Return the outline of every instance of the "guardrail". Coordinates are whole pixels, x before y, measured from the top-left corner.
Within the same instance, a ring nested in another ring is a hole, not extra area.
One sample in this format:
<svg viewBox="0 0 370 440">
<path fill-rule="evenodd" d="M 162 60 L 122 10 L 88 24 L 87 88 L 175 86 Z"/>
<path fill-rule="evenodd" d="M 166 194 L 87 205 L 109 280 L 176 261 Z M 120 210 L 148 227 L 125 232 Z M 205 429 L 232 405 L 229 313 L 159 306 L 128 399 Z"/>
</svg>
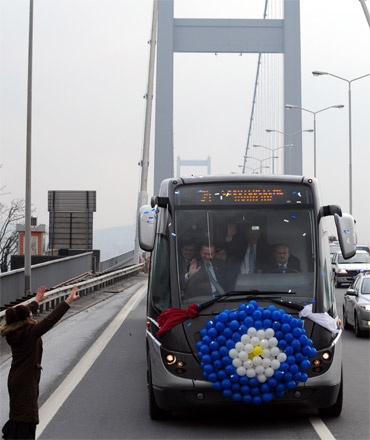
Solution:
<svg viewBox="0 0 370 440">
<path fill-rule="evenodd" d="M 41 303 L 39 309 L 41 313 L 55 307 L 60 302 L 65 300 L 69 295 L 74 285 L 77 285 L 79 295 L 84 296 L 107 285 L 115 283 L 122 279 L 128 275 L 137 272 L 145 266 L 142 262 L 141 264 L 135 265 L 99 276 L 89 280 L 80 282 L 66 286 L 51 290 L 47 292 L 48 298 Z M 26 305 L 34 301 L 34 297 L 19 304 Z M 6 310 L 0 312 L 0 320 L 4 317 Z"/>
<path fill-rule="evenodd" d="M 100 262 L 100 269 L 99 267 L 100 272 L 104 272 L 108 270 L 118 269 L 119 268 L 123 265 L 133 261 L 134 255 L 134 250 L 132 250 L 125 253 Z"/>
<path fill-rule="evenodd" d="M 53 286 L 83 273 L 85 273 L 93 269 L 93 252 L 87 252 L 85 253 L 45 262 L 31 266 L 32 273 L 31 280 L 31 289 L 34 293 L 40 285 Z M 22 268 L 0 274 L 1 307 L 16 301 L 23 296 L 24 288 L 24 268 Z"/>
</svg>

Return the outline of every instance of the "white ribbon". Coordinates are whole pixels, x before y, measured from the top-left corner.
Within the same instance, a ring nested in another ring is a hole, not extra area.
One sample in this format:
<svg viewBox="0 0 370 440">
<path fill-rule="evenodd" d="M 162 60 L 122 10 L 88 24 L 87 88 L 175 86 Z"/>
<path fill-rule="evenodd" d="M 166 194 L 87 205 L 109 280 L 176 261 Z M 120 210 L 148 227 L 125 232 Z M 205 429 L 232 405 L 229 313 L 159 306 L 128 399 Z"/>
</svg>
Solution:
<svg viewBox="0 0 370 440">
<path fill-rule="evenodd" d="M 299 317 L 307 318 L 325 328 L 335 334 L 339 333 L 339 329 L 337 328 L 337 324 L 334 318 L 330 316 L 327 312 L 323 313 L 312 313 L 312 303 L 305 306 L 299 313 Z"/>
</svg>

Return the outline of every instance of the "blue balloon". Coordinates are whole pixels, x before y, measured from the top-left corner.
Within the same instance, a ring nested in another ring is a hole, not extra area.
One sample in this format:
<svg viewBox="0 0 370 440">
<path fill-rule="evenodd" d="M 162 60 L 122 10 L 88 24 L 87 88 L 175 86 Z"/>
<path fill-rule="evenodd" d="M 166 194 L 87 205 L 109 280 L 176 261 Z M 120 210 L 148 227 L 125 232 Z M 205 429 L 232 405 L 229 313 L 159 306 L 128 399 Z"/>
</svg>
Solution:
<svg viewBox="0 0 370 440">
<path fill-rule="evenodd" d="M 219 346 L 219 345 L 217 341 L 212 341 L 209 345 L 211 351 L 218 350 Z"/>
<path fill-rule="evenodd" d="M 215 327 L 213 327 L 209 329 L 208 332 L 209 337 L 213 338 L 217 337 L 218 333 Z"/>
<path fill-rule="evenodd" d="M 265 403 L 267 403 L 271 401 L 272 399 L 272 395 L 269 393 L 264 393 L 262 396 L 262 401 Z"/>
<path fill-rule="evenodd" d="M 249 382 L 249 386 L 252 388 L 254 388 L 258 387 L 259 383 L 258 379 L 255 377 L 251 378 L 250 378 Z"/>
<path fill-rule="evenodd" d="M 301 382 L 306 382 L 308 378 L 308 375 L 305 373 L 301 373 Z"/>
<path fill-rule="evenodd" d="M 277 392 L 275 393 L 279 393 L 284 391 L 285 389 L 285 385 L 281 383 L 279 383 L 276 387 L 275 391 Z"/>
<path fill-rule="evenodd" d="M 306 356 L 310 356 L 311 351 L 311 347 L 307 345 L 306 344 L 303 348 L 302 346 L 302 351 L 301 349 L 302 354 Z"/>
<path fill-rule="evenodd" d="M 261 394 L 262 393 L 268 393 L 270 392 L 270 388 L 268 384 L 266 383 L 262 383 L 260 387 Z"/>
<path fill-rule="evenodd" d="M 212 364 L 206 364 L 203 369 L 205 373 L 206 372 L 208 374 L 212 373 L 214 370 L 214 368 Z"/>
<path fill-rule="evenodd" d="M 224 389 L 230 389 L 231 387 L 231 381 L 229 379 L 226 379 L 222 380 L 221 384 Z"/>
<path fill-rule="evenodd" d="M 285 313 L 284 313 L 281 318 L 281 321 L 284 323 L 289 323 L 291 319 L 291 315 L 289 315 Z"/>
<path fill-rule="evenodd" d="M 292 366 L 291 364 L 289 370 L 293 375 L 293 376 L 299 372 L 299 368 L 297 364 L 295 362 Z"/>
<path fill-rule="evenodd" d="M 290 321 L 290 324 L 293 329 L 298 327 L 298 320 L 296 318 L 292 318 Z"/>
<path fill-rule="evenodd" d="M 257 396 L 261 393 L 260 392 L 259 388 L 252 388 L 250 392 L 251 395 L 253 396 Z"/>
<path fill-rule="evenodd" d="M 213 388 L 218 391 L 222 389 L 221 382 L 218 381 L 213 383 Z"/>
<path fill-rule="evenodd" d="M 288 356 L 293 355 L 294 351 L 295 350 L 291 347 L 293 346 L 287 346 L 285 350 L 285 354 Z"/>
<path fill-rule="evenodd" d="M 303 373 L 298 372 L 293 375 L 293 380 L 297 383 L 301 381 L 302 374 L 305 374 Z"/>
<path fill-rule="evenodd" d="M 232 374 L 229 376 L 229 380 L 233 383 L 237 382 L 239 380 L 239 376 L 236 374 Z"/>
<path fill-rule="evenodd" d="M 299 319 L 297 319 L 297 327 L 302 328 L 303 328 L 303 320 Z"/>
<path fill-rule="evenodd" d="M 234 393 L 232 396 L 233 400 L 236 401 L 241 401 L 242 399 L 242 395 L 239 393 Z"/>
<path fill-rule="evenodd" d="M 259 307 L 258 306 L 257 302 L 256 300 L 252 300 L 247 303 L 255 308 Z"/>
<path fill-rule="evenodd" d="M 301 353 L 296 353 L 295 356 L 296 361 L 299 365 L 301 363 L 304 358 L 303 354 Z"/>
<path fill-rule="evenodd" d="M 239 312 L 239 318 L 240 320 L 244 320 L 247 316 L 247 312 L 244 310 L 243 310 Z"/>
<path fill-rule="evenodd" d="M 295 356 L 291 355 L 287 357 L 286 362 L 290 365 L 294 364 L 295 362 Z"/>
<path fill-rule="evenodd" d="M 203 354 L 202 361 L 205 364 L 203 365 L 210 364 L 212 360 L 212 359 L 210 355 L 209 354 L 205 354 L 204 356 Z"/>
<path fill-rule="evenodd" d="M 278 321 L 273 321 L 271 326 L 274 330 L 275 331 L 276 331 L 280 330 L 281 327 L 281 323 Z"/>
<path fill-rule="evenodd" d="M 253 397 L 253 401 L 252 399 L 253 404 L 258 405 L 262 403 L 262 401 L 261 397 L 257 396 Z"/>
<path fill-rule="evenodd" d="M 227 374 L 226 374 L 225 370 L 221 370 L 219 371 L 218 371 L 217 375 L 219 380 L 223 380 L 227 378 Z"/>
<path fill-rule="evenodd" d="M 300 338 L 301 334 L 301 329 L 297 327 L 294 328 L 291 324 L 292 332 L 293 336 L 296 338 Z"/>
<path fill-rule="evenodd" d="M 207 335 L 207 329 L 203 328 L 200 332 L 200 336 L 203 337 Z"/>
<path fill-rule="evenodd" d="M 209 329 L 214 326 L 214 322 L 211 320 L 206 323 L 206 328 Z"/>
<path fill-rule="evenodd" d="M 288 371 L 284 374 L 284 382 L 288 382 L 292 380 L 293 379 L 293 375 Z"/>
<path fill-rule="evenodd" d="M 278 382 L 282 380 L 283 376 L 283 375 L 282 371 L 278 370 L 275 370 L 273 378 L 274 377 Z"/>
<path fill-rule="evenodd" d="M 232 363 L 232 359 L 228 356 L 225 356 L 221 358 L 223 365 L 230 365 Z"/>
<path fill-rule="evenodd" d="M 229 324 L 230 329 L 233 331 L 237 330 L 239 327 L 239 322 L 235 320 L 232 320 Z"/>
<path fill-rule="evenodd" d="M 262 313 L 263 313 L 263 317 L 266 319 L 270 319 L 272 314 L 272 312 L 267 308 L 268 309 L 264 309 Z"/>
<path fill-rule="evenodd" d="M 239 331 L 242 335 L 247 333 L 248 329 L 248 327 L 246 325 L 242 324 L 239 329 Z"/>
<path fill-rule="evenodd" d="M 254 327 L 258 330 L 262 329 L 263 328 L 263 324 L 262 321 L 258 320 L 256 320 L 254 324 Z"/>
<path fill-rule="evenodd" d="M 223 368 L 223 366 L 222 361 L 218 359 L 219 360 L 215 360 L 214 363 L 214 365 L 215 369 L 219 370 L 219 369 Z"/>
<path fill-rule="evenodd" d="M 245 311 L 246 309 L 246 304 L 243 303 L 239 305 L 239 309 L 240 311 L 243 310 Z"/>
<path fill-rule="evenodd" d="M 212 360 L 215 360 L 220 359 L 220 355 L 218 350 L 215 350 L 211 352 L 211 356 Z"/>
<path fill-rule="evenodd" d="M 240 390 L 240 385 L 237 383 L 232 383 L 232 387 L 231 388 L 232 392 L 239 392 Z"/>
<path fill-rule="evenodd" d="M 209 374 L 208 379 L 210 381 L 214 383 L 218 380 L 217 374 L 213 372 L 214 373 Z"/>
<path fill-rule="evenodd" d="M 242 400 L 243 400 L 244 403 L 251 403 L 252 401 L 252 396 L 250 395 L 244 395 Z"/>
<path fill-rule="evenodd" d="M 246 376 L 241 376 L 239 380 L 239 381 L 241 384 L 242 385 L 247 385 L 249 382 L 249 378 Z"/>
<path fill-rule="evenodd" d="M 240 390 L 243 395 L 245 395 L 250 393 L 250 387 L 246 385 L 243 385 Z"/>
<path fill-rule="evenodd" d="M 279 321 L 281 316 L 279 312 L 276 310 L 272 312 L 272 319 L 275 321 Z"/>
<path fill-rule="evenodd" d="M 208 335 L 204 336 L 202 339 L 202 343 L 206 345 L 210 345 L 208 344 L 213 341 L 212 340 Z"/>
<path fill-rule="evenodd" d="M 229 366 L 228 364 L 225 368 L 225 372 L 229 375 L 230 375 L 234 374 L 236 370 L 235 371 L 235 367 L 231 364 Z"/>
<path fill-rule="evenodd" d="M 237 342 L 232 339 L 228 339 L 226 342 L 226 344 L 225 344 L 228 350 L 232 350 L 231 349 L 235 348 L 235 342 Z"/>
<path fill-rule="evenodd" d="M 307 345 L 308 341 L 308 340 L 307 336 L 303 335 L 299 337 L 299 341 L 302 346 L 303 346 Z"/>
<path fill-rule="evenodd" d="M 221 345 L 219 346 L 224 345 L 225 345 L 225 344 L 227 340 L 227 338 L 223 335 L 220 335 L 216 338 L 217 342 Z"/>
<path fill-rule="evenodd" d="M 223 322 L 219 320 L 216 324 L 215 327 L 218 332 L 222 332 L 225 328 L 225 324 Z"/>
<path fill-rule="evenodd" d="M 296 339 L 295 339 L 291 342 L 291 346 L 292 350 L 296 352 L 298 352 L 300 350 L 301 346 L 300 342 Z M 286 351 L 289 348 L 291 347 L 288 347 L 287 347 Z"/>
<path fill-rule="evenodd" d="M 261 311 L 257 310 L 255 310 L 252 315 L 253 319 L 257 320 L 261 320 L 262 316 L 262 315 Z"/>
<path fill-rule="evenodd" d="M 307 369 L 310 365 L 310 361 L 306 359 L 305 359 L 301 362 L 300 366 L 300 370 L 303 371 Z"/>
<path fill-rule="evenodd" d="M 222 356 L 223 357 L 228 355 L 229 351 L 229 350 L 226 346 L 222 346 L 222 348 L 221 346 L 219 350 L 220 356 Z"/>
<path fill-rule="evenodd" d="M 249 303 L 246 308 L 246 310 L 248 314 L 248 315 L 252 315 L 255 310 L 255 307 L 250 303 Z"/>
<path fill-rule="evenodd" d="M 219 315 L 219 320 L 225 323 L 226 322 L 228 322 L 228 314 L 224 312 L 221 312 Z"/>
<path fill-rule="evenodd" d="M 292 334 L 293 333 L 288 332 L 290 333 L 286 333 L 284 339 L 288 342 L 286 343 L 290 343 L 292 342 L 294 338 Z"/>
<path fill-rule="evenodd" d="M 232 340 L 236 342 L 235 343 L 240 341 L 241 337 L 241 336 L 239 332 L 234 332 L 232 335 Z"/>
<path fill-rule="evenodd" d="M 281 350 L 285 350 L 285 349 L 287 346 L 287 342 L 283 339 L 281 339 L 280 341 L 279 339 L 278 346 Z"/>
<path fill-rule="evenodd" d="M 289 324 L 287 323 L 283 323 L 281 327 L 281 329 L 283 333 L 287 333 L 291 331 L 291 328 Z"/>
<path fill-rule="evenodd" d="M 277 378 L 273 377 L 271 377 L 267 380 L 267 384 L 272 388 L 275 388 L 276 387 L 278 383 Z"/>
<path fill-rule="evenodd" d="M 244 321 L 244 325 L 249 328 L 250 327 L 252 327 L 254 323 L 254 321 L 252 317 L 250 316 L 248 316 Z"/>
<path fill-rule="evenodd" d="M 286 383 L 287 390 L 288 389 L 292 389 L 296 387 L 296 383 L 292 380 Z"/>
<path fill-rule="evenodd" d="M 228 398 L 232 397 L 232 391 L 229 389 L 224 389 L 223 392 L 224 397 Z"/>
<path fill-rule="evenodd" d="M 229 319 L 230 321 L 237 320 L 238 320 L 238 316 L 239 312 L 238 311 L 234 311 L 229 314 Z"/>
<path fill-rule="evenodd" d="M 202 341 L 198 341 L 196 344 L 196 348 L 199 350 L 200 350 L 202 343 Z"/>
<path fill-rule="evenodd" d="M 269 319 L 264 319 L 263 322 L 263 328 L 265 328 L 266 329 L 271 327 L 272 323 L 273 322 Z"/>
<path fill-rule="evenodd" d="M 310 352 L 309 357 L 315 357 L 317 354 L 317 350 L 313 347 L 311 347 L 311 351 Z"/>
<path fill-rule="evenodd" d="M 276 310 L 276 307 L 274 305 L 270 305 L 266 308 L 272 312 Z"/>
<path fill-rule="evenodd" d="M 208 354 L 210 351 L 210 349 L 208 345 L 203 344 L 201 347 L 200 351 L 204 354 Z"/>
<path fill-rule="evenodd" d="M 279 369 L 281 370 L 279 371 L 286 372 L 289 370 L 289 364 L 286 362 L 282 362 L 284 363 L 281 363 Z"/>
</svg>

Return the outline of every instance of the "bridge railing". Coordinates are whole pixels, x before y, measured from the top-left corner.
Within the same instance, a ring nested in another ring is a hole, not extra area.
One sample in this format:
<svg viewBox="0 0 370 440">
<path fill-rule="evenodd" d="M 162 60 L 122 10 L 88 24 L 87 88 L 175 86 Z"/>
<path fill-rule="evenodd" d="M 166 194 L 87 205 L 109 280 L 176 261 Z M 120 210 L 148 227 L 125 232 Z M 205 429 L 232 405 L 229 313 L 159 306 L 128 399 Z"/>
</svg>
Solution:
<svg viewBox="0 0 370 440">
<path fill-rule="evenodd" d="M 118 269 L 123 266 L 133 262 L 134 255 L 134 251 L 133 250 L 111 258 L 100 262 L 100 272 L 104 272 L 108 270 L 111 270 Z"/>
<path fill-rule="evenodd" d="M 40 285 L 54 286 L 70 279 L 74 277 L 93 270 L 93 252 L 87 252 L 85 253 L 37 264 L 32 266 L 31 289 L 34 293 Z M 1 301 L 0 306 L 2 307 L 6 304 L 10 304 L 16 301 L 23 296 L 24 288 L 24 268 L 22 268 L 0 274 L 0 283 Z"/>
<path fill-rule="evenodd" d="M 138 272 L 143 268 L 144 264 L 142 262 L 141 264 L 135 265 L 119 270 L 98 276 L 85 281 L 74 283 L 51 290 L 47 292 L 48 298 L 41 303 L 39 309 L 41 313 L 55 307 L 60 302 L 65 300 L 69 295 L 74 285 L 78 286 L 78 295 L 83 296 L 93 292 L 93 291 L 101 289 L 107 285 L 116 283 L 131 274 Z M 34 301 L 34 298 L 30 298 L 20 304 L 26 305 Z M 0 312 L 0 319 L 4 317 L 6 310 Z"/>
</svg>

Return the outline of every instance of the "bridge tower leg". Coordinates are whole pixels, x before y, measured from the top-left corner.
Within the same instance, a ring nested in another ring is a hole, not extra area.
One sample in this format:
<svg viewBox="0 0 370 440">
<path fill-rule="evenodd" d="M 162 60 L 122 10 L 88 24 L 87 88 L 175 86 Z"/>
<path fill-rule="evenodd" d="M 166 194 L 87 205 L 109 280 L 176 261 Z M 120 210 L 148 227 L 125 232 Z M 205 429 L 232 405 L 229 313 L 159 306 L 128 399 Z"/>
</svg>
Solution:
<svg viewBox="0 0 370 440">
<path fill-rule="evenodd" d="M 174 176 L 173 126 L 173 88 L 174 52 L 217 53 L 284 53 L 284 103 L 294 104 L 301 108 L 301 68 L 300 45 L 300 7 L 299 0 L 284 0 L 284 19 L 174 19 L 174 0 L 159 0 L 158 7 L 157 58 L 156 85 L 155 149 L 154 156 L 154 193 L 158 193 L 161 180 Z M 300 133 L 292 137 L 285 137 L 285 143 L 293 143 L 294 147 L 284 160 L 284 173 L 302 174 L 302 137 Z M 301 112 L 285 112 L 284 119 L 284 132 L 290 134 L 302 131 Z"/>
</svg>

